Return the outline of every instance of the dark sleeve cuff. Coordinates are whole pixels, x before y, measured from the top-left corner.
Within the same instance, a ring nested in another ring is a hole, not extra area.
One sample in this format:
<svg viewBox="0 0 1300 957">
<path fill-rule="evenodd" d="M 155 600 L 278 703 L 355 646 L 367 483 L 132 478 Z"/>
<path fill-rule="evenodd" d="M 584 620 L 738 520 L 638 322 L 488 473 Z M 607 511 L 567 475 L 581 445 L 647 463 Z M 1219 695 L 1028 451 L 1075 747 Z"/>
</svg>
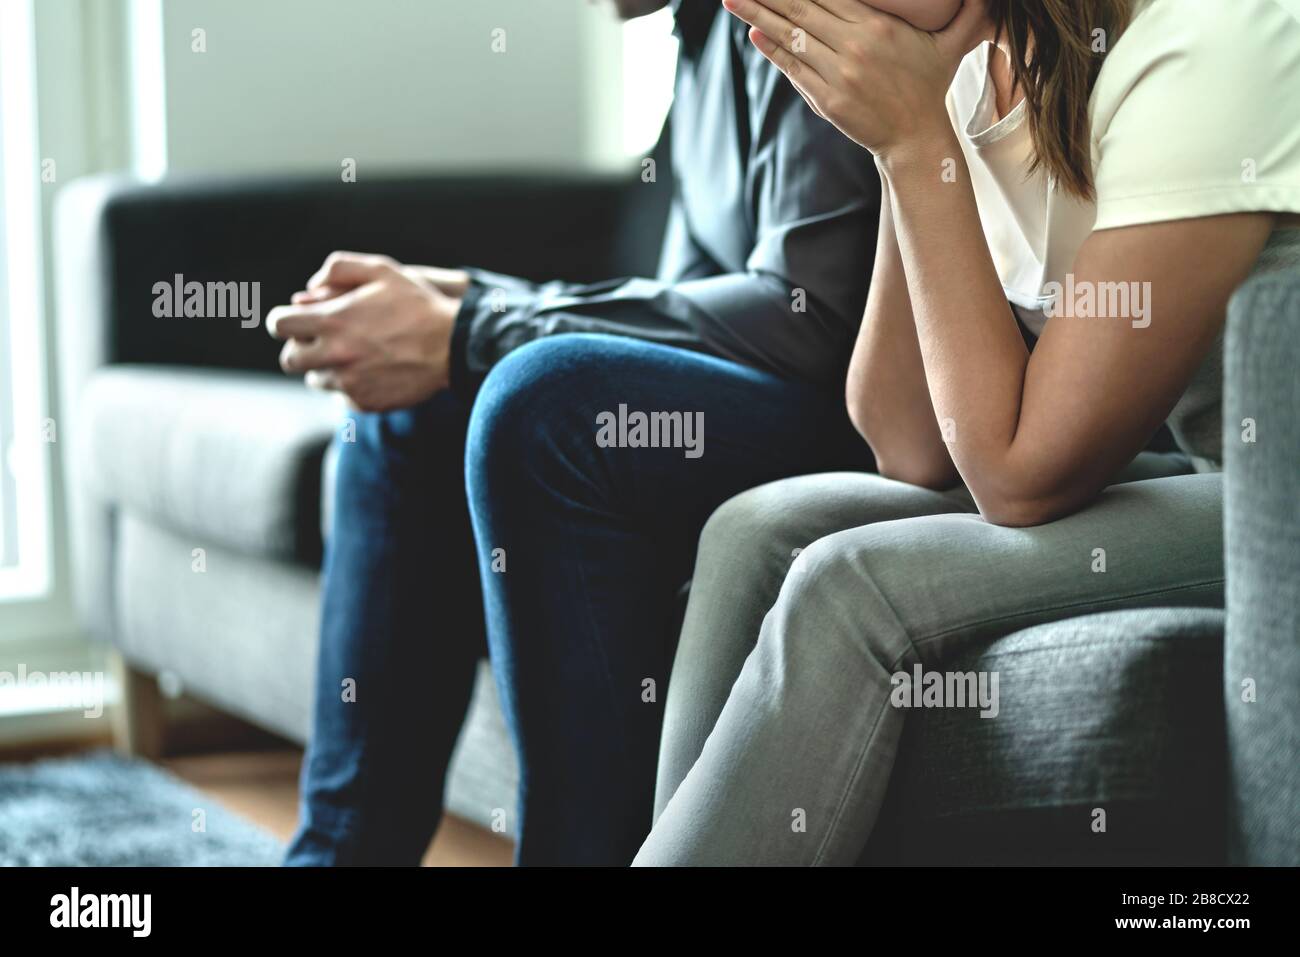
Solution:
<svg viewBox="0 0 1300 957">
<path fill-rule="evenodd" d="M 467 399 L 471 399 L 478 386 L 480 378 L 470 370 L 468 357 L 470 334 L 480 302 L 486 291 L 486 287 L 476 279 L 472 279 L 463 299 L 454 322 L 450 345 L 449 368 L 449 381 L 451 391 Z"/>
</svg>

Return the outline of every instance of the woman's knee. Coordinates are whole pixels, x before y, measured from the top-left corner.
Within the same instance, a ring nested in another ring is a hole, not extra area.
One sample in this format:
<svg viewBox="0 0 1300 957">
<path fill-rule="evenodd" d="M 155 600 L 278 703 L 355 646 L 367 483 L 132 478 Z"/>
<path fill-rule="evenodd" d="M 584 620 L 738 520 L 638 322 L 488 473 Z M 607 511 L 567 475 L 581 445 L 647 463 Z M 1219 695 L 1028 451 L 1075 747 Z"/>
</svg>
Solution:
<svg viewBox="0 0 1300 957">
<path fill-rule="evenodd" d="M 974 530 L 982 521 L 965 515 L 936 515 L 893 520 L 841 531 L 820 538 L 800 551 L 787 576 L 772 615 L 771 630 L 785 643 L 793 636 L 802 645 L 783 648 L 783 655 L 858 655 L 889 673 L 916 657 L 912 640 L 934 589 L 942 587 L 944 542 L 951 534 Z"/>
<path fill-rule="evenodd" d="M 752 576 L 779 574 L 778 582 L 790 571 L 792 564 L 812 543 L 845 530 L 858 529 L 889 521 L 964 510 L 962 503 L 947 496 L 864 473 L 828 473 L 791 478 L 754 487 L 726 501 L 713 512 L 701 534 L 697 571 L 729 566 Z"/>
<path fill-rule="evenodd" d="M 765 485 L 736 495 L 717 508 L 708 519 L 700 535 L 688 607 L 679 642 L 673 682 L 679 685 L 682 674 L 691 673 L 707 683 L 715 683 L 714 676 L 722 673 L 723 697 L 756 639 L 763 618 L 775 601 L 793 560 L 806 540 L 802 531 L 777 504 Z"/>
<path fill-rule="evenodd" d="M 706 522 L 701 532 L 697 557 L 697 575 L 715 575 L 724 568 L 754 579 L 775 577 L 778 583 L 784 578 L 794 559 L 809 542 L 808 531 L 796 505 L 799 480 L 786 480 L 755 487 L 734 496 L 715 509 Z"/>
</svg>

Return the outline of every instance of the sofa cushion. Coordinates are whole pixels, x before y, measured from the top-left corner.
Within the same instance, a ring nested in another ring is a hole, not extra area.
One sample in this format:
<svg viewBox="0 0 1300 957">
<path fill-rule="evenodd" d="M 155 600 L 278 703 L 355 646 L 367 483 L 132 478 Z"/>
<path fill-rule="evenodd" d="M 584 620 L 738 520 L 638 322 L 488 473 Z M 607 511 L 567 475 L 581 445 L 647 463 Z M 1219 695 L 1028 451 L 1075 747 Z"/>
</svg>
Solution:
<svg viewBox="0 0 1300 957">
<path fill-rule="evenodd" d="M 926 709 L 908 718 L 887 800 L 865 856 L 867 862 L 993 864 L 1016 863 L 1221 863 L 1224 850 L 1224 719 L 1221 687 L 1223 612 L 1209 609 L 1144 609 L 1087 616 L 1019 631 L 951 662 L 949 670 L 999 673 L 1000 713 L 981 719 L 976 709 Z M 1094 830 L 1097 808 L 1105 812 L 1105 831 Z"/>
<path fill-rule="evenodd" d="M 309 739 L 320 608 L 319 575 L 315 570 L 275 560 L 238 554 L 216 545 L 207 550 L 205 574 L 191 571 L 190 540 L 125 512 L 119 512 L 115 537 L 115 629 L 123 655 L 136 666 L 151 672 L 169 672 L 186 691 L 212 705 L 303 745 Z M 515 806 L 518 774 L 516 761 L 487 661 L 480 662 L 471 702 L 447 773 L 446 806 L 449 811 L 489 829 L 503 820 L 496 811 L 505 809 L 506 837 L 517 838 Z"/>
<path fill-rule="evenodd" d="M 884 808 L 863 863 L 939 864 L 1172 863 L 1221 862 L 1224 851 L 1224 739 L 1221 682 L 1223 612 L 1207 609 L 1149 609 L 1088 616 L 1017 632 L 953 662 L 952 669 L 999 672 L 1000 714 L 984 720 L 973 710 L 922 710 L 909 722 Z M 517 770 L 487 663 L 483 663 L 448 782 L 448 808 L 489 828 L 495 808 L 513 809 Z M 1106 811 L 1106 831 L 1092 831 L 1095 808 Z"/>
<path fill-rule="evenodd" d="M 518 781 L 517 760 L 501 708 L 490 666 L 487 661 L 481 659 L 469 708 L 449 767 L 445 800 L 448 810 L 487 829 L 504 828 L 500 833 L 513 840 L 518 838 L 516 805 Z"/>
<path fill-rule="evenodd" d="M 116 365 L 97 371 L 88 381 L 79 402 L 74 481 L 101 500 L 191 539 L 196 548 L 210 543 L 249 555 L 317 563 L 321 552 L 320 515 L 322 457 L 341 413 L 336 398 L 310 391 L 298 381 L 267 374 L 144 366 Z"/>
</svg>

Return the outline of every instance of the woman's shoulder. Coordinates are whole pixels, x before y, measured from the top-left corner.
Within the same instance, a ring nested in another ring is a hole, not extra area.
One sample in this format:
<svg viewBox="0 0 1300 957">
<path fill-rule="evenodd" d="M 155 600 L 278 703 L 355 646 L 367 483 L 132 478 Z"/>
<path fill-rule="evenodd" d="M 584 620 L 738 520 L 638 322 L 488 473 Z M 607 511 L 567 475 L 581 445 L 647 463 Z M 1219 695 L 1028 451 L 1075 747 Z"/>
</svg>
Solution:
<svg viewBox="0 0 1300 957">
<path fill-rule="evenodd" d="M 1094 46 L 1106 57 L 1093 97 L 1100 97 L 1146 74 L 1158 61 L 1179 56 L 1207 58 L 1214 64 L 1259 64 L 1253 59 L 1267 49 L 1275 57 L 1285 57 L 1288 48 L 1300 55 L 1300 0 L 1135 0 L 1133 18 L 1118 39 L 1094 35 Z M 1229 83 L 1239 77 L 1218 77 Z"/>
<path fill-rule="evenodd" d="M 1300 212 L 1300 83 L 1295 79 L 1300 62 L 1300 0 L 1140 0 L 1134 19 L 1107 56 L 1093 92 L 1090 113 L 1098 212 L 1097 228 L 1248 211 Z"/>
<path fill-rule="evenodd" d="M 1158 88 L 1165 108 L 1176 111 L 1207 105 L 1202 98 L 1217 86 L 1212 102 L 1223 103 L 1225 92 L 1231 99 L 1246 99 L 1266 93 L 1270 98 L 1300 99 L 1300 83 L 1295 82 L 1295 68 L 1300 59 L 1300 0 L 1136 0 L 1133 19 L 1111 49 L 1102 51 L 1106 58 L 1094 88 L 1091 105 L 1094 133 L 1104 130 L 1110 118 L 1140 84 Z M 1094 37 L 1094 44 L 1107 44 L 1111 38 Z M 1211 124 L 1223 118 L 1209 116 Z"/>
<path fill-rule="evenodd" d="M 1300 22 L 1300 0 L 1133 0 L 1131 20 L 1125 34 L 1172 34 L 1184 36 L 1219 35 L 1223 29 L 1250 22 L 1271 11 Z"/>
</svg>

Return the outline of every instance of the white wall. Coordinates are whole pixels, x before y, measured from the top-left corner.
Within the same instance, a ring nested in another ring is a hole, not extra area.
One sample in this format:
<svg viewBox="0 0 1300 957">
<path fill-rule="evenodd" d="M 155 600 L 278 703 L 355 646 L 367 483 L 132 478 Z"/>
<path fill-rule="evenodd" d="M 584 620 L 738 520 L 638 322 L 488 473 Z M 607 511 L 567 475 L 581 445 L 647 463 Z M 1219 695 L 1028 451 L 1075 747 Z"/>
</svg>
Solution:
<svg viewBox="0 0 1300 957">
<path fill-rule="evenodd" d="M 336 173 L 342 156 L 356 157 L 361 175 L 367 170 L 449 168 L 560 168 L 583 172 L 611 168 L 647 148 L 668 101 L 672 59 L 671 21 L 663 12 L 626 32 L 607 7 L 587 0 L 32 0 L 35 15 L 39 153 L 58 170 L 55 179 L 42 184 L 47 414 L 60 419 L 54 359 L 57 336 L 51 216 L 54 197 L 64 184 L 83 174 L 145 166 L 156 160 L 155 172 L 275 172 L 307 170 Z M 50 638 L 75 634 L 68 582 L 62 476 L 53 471 L 54 591 L 36 607 L 8 606 L 0 626 L 48 646 Z M 140 156 L 140 131 L 158 136 L 157 157 Z M 191 53 L 191 30 L 206 29 L 207 53 Z M 492 29 L 506 29 L 506 53 L 492 54 Z M 634 48 L 625 78 L 625 42 Z"/>
<path fill-rule="evenodd" d="M 607 6 L 583 0 L 132 0 L 135 43 L 132 70 L 147 82 L 151 72 L 166 78 L 163 92 L 136 89 L 137 123 L 160 133 L 169 171 L 229 171 L 338 170 L 344 157 L 356 158 L 359 170 L 405 168 L 604 168 L 623 159 L 622 30 Z M 494 30 L 504 30 L 505 52 L 493 52 Z M 195 52 L 195 30 L 202 30 L 207 52 Z"/>
</svg>

